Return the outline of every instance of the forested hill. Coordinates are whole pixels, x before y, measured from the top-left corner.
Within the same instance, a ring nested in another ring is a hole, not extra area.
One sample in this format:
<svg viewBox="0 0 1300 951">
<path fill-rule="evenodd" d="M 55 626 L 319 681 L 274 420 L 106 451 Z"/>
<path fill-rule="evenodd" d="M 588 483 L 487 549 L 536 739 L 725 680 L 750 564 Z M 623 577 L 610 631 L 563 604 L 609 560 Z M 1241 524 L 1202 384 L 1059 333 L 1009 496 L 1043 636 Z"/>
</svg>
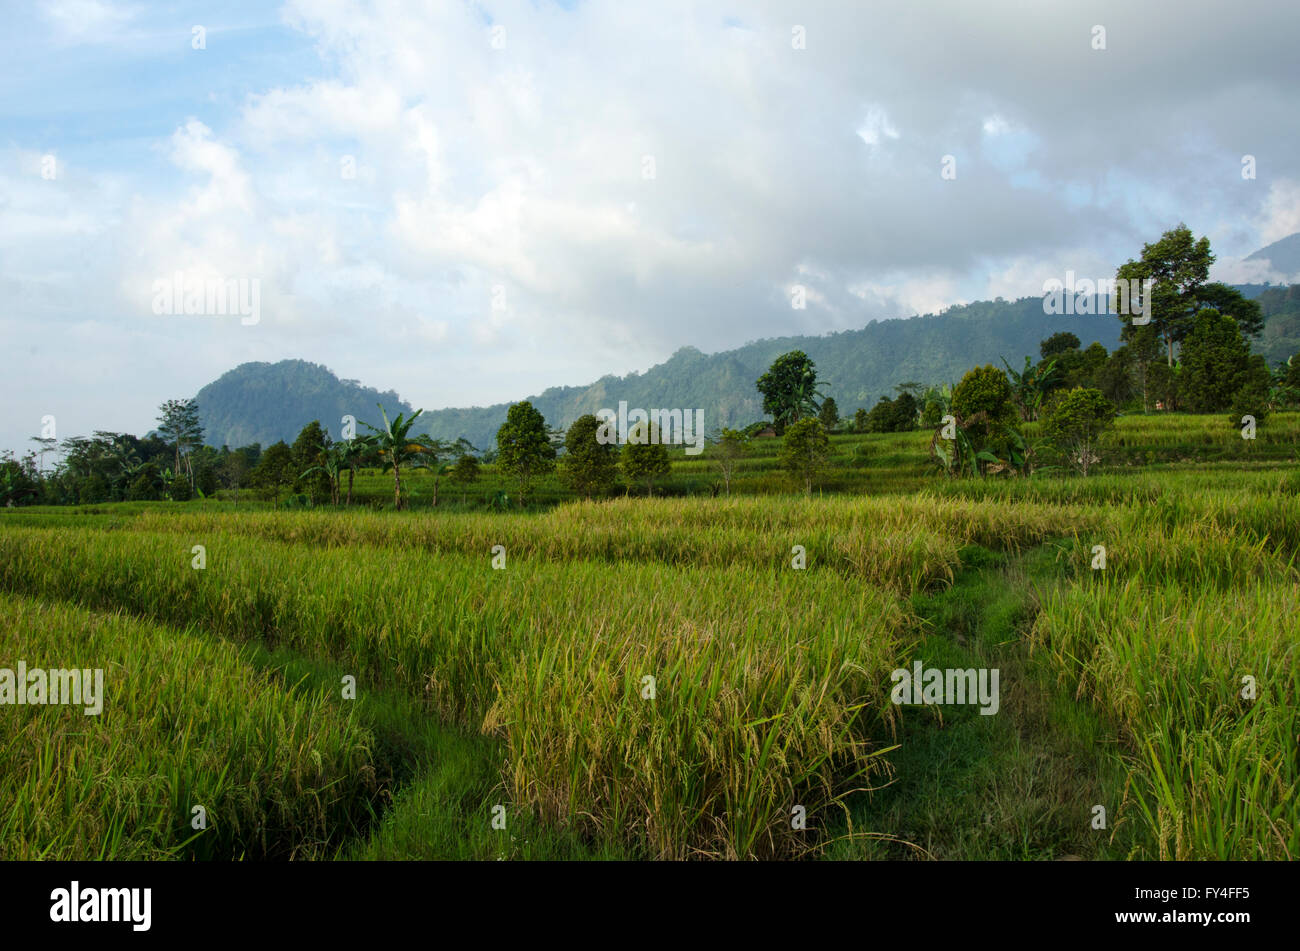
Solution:
<svg viewBox="0 0 1300 951">
<path fill-rule="evenodd" d="M 382 392 L 352 380 L 340 380 L 326 367 L 301 360 L 285 360 L 274 363 L 254 362 L 242 364 L 204 387 L 196 394 L 205 443 L 217 447 L 227 445 L 233 448 L 257 442 L 265 447 L 281 440 L 292 443 L 302 427 L 313 420 L 320 420 L 334 439 L 340 438 L 340 420 L 346 413 L 379 425 L 377 403 L 383 403 L 390 417 L 412 409 L 392 391 Z"/>
<path fill-rule="evenodd" d="M 703 409 L 706 429 L 747 424 L 764 417 L 755 382 L 779 354 L 802 349 L 816 362 L 819 378 L 829 383 L 826 394 L 834 397 L 842 414 L 849 415 L 859 406 L 869 409 L 882 395 L 894 396 L 894 385 L 911 381 L 926 383 L 955 382 L 975 364 L 992 363 L 1000 367 L 1003 355 L 1014 366 L 1022 365 L 1025 354 L 1039 359 L 1039 342 L 1057 331 L 1073 331 L 1085 346 L 1097 340 L 1109 349 L 1117 346 L 1122 323 L 1111 315 L 1045 316 L 1041 296 L 1014 301 L 979 302 L 952 308 L 939 315 L 878 321 L 859 329 L 822 336 L 794 336 L 754 341 L 734 350 L 707 355 L 692 347 L 682 347 L 667 361 L 639 374 L 605 377 L 587 386 L 552 388 L 529 398 L 551 425 L 567 426 L 580 415 L 627 402 L 629 407 Z M 509 404 L 425 412 L 419 424 L 436 438 L 453 439 L 463 435 L 481 449 L 492 446 Z"/>
<path fill-rule="evenodd" d="M 794 336 L 750 342 L 737 349 L 709 355 L 685 346 L 664 363 L 624 377 L 607 376 L 589 385 L 551 388 L 539 395 L 519 394 L 519 399 L 530 399 L 552 425 L 566 427 L 580 415 L 627 402 L 629 407 L 703 409 L 706 429 L 747 424 L 763 417 L 755 382 L 779 354 L 798 349 L 809 354 L 843 415 L 871 406 L 897 384 L 956 382 L 972 366 L 988 363 L 1000 366 L 1002 357 L 1019 367 L 1027 354 L 1038 360 L 1040 341 L 1058 331 L 1074 332 L 1085 347 L 1096 340 L 1111 350 L 1117 345 L 1122 324 L 1112 315 L 1045 316 L 1040 296 L 1014 301 L 985 301 L 951 308 L 942 314 L 880 321 L 859 329 L 823 336 Z M 381 392 L 351 380 L 340 380 L 327 368 L 300 360 L 242 364 L 198 392 L 200 414 L 208 444 L 237 446 L 256 441 L 264 446 L 281 439 L 290 443 L 305 424 L 318 418 L 337 439 L 340 417 L 349 413 L 374 423 L 375 403 L 383 403 L 391 415 L 412 409 L 392 391 Z M 1261 302 L 1267 326 L 1254 347 L 1273 365 L 1300 349 L 1300 285 L 1269 287 L 1261 285 L 1239 288 Z M 492 447 L 509 403 L 492 406 L 430 410 L 420 418 L 416 430 L 449 440 L 464 436 L 480 449 Z"/>
</svg>

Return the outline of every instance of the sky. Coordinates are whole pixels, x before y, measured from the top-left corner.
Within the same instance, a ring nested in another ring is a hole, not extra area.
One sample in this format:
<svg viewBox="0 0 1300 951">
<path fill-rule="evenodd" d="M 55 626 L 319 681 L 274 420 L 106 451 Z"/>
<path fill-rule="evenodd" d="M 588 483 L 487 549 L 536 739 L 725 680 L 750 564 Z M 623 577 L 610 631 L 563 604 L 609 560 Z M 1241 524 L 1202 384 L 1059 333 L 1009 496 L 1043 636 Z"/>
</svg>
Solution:
<svg viewBox="0 0 1300 951">
<path fill-rule="evenodd" d="M 426 408 L 490 404 L 651 367 L 687 344 L 711 353 L 768 336 L 827 333 L 979 299 L 1039 295 L 1048 279 L 1104 278 L 1180 221 L 1211 240 L 1221 281 L 1287 280 L 1246 254 L 1300 229 L 1300 168 L 1295 99 L 1300 83 L 1300 6 L 1287 0 L 1238 0 L 833 2 L 579 0 L 151 3 L 122 0 L 52 0 L 4 8 L 0 59 L 0 448 L 26 450 L 51 415 L 60 439 L 101 429 L 145 433 L 163 399 L 187 397 L 240 362 L 302 358 Z M 221 285 L 242 294 L 243 312 L 204 297 L 186 314 L 185 295 Z"/>
</svg>

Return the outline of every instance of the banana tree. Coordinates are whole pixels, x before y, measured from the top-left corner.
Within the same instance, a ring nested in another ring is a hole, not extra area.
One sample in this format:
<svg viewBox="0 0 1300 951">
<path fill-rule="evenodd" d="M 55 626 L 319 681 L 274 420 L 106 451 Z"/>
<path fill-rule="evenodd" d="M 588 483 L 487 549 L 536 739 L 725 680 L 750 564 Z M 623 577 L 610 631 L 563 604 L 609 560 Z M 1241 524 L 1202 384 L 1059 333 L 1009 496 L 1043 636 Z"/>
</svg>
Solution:
<svg viewBox="0 0 1300 951">
<path fill-rule="evenodd" d="M 0 500 L 6 507 L 12 507 L 26 498 L 36 495 L 38 490 L 26 484 L 21 471 L 16 464 L 0 467 Z"/>
<path fill-rule="evenodd" d="M 1046 394 L 1052 383 L 1057 361 L 1053 359 L 1040 367 L 1032 365 L 1030 357 L 1026 356 L 1024 369 L 1017 373 L 1002 357 L 1013 393 L 1013 399 L 1023 421 L 1031 421 L 1036 420 Z"/>
<path fill-rule="evenodd" d="M 372 438 L 385 472 L 392 468 L 394 479 L 394 508 L 400 510 L 402 506 L 400 471 L 403 464 L 409 468 L 418 467 L 430 449 L 416 437 L 410 436 L 410 431 L 416 419 L 422 414 L 423 410 L 417 410 L 408 418 L 404 418 L 404 414 L 398 414 L 390 423 L 382 404 L 378 404 L 385 425 L 381 428 L 362 421 L 363 425 L 372 431 Z"/>
<path fill-rule="evenodd" d="M 824 381 L 816 381 L 813 371 L 806 371 L 794 387 L 791 402 L 775 421 L 779 424 L 788 425 L 810 416 L 817 416 L 820 411 L 822 394 L 819 389 L 830 385 Z"/>
<path fill-rule="evenodd" d="M 944 419 L 936 429 L 932 438 L 930 448 L 931 458 L 937 462 L 949 477 L 976 472 L 978 463 L 976 450 L 966 431 L 966 426 L 960 418 L 948 410 L 944 415 Z M 945 432 L 951 427 L 952 435 L 948 436 Z"/>
</svg>

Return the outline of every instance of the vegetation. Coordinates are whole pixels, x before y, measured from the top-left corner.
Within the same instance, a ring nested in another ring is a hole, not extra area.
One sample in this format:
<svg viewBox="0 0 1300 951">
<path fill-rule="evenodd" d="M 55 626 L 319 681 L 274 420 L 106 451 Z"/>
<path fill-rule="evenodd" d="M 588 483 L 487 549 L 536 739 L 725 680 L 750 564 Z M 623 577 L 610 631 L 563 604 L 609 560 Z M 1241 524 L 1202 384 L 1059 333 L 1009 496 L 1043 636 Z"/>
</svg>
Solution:
<svg viewBox="0 0 1300 951">
<path fill-rule="evenodd" d="M 1121 275 L 1160 276 L 1149 327 L 1110 319 L 1117 348 L 1062 329 L 996 365 L 899 383 L 839 432 L 839 410 L 807 352 L 770 352 L 744 429 L 720 428 L 704 456 L 661 444 L 654 424 L 638 422 L 620 450 L 594 415 L 579 415 L 562 439 L 530 401 L 512 405 L 489 453 L 419 431 L 421 409 L 334 442 L 319 418 L 265 447 L 201 446 L 201 403 L 168 400 L 157 434 L 100 433 L 0 459 L 0 648 L 30 665 L 106 670 L 103 718 L 64 706 L 24 706 L 0 719 L 0 858 L 897 858 L 1294 859 L 1300 849 L 1300 677 L 1294 626 L 1300 578 L 1300 358 L 1273 365 L 1252 349 L 1259 316 L 1237 292 L 1206 282 L 1210 246 L 1179 227 L 1120 269 Z M 914 665 L 1003 674 L 997 715 L 963 702 L 900 704 L 890 683 Z M 439 505 L 443 474 L 461 490 Z M 190 823 L 196 804 L 212 818 L 205 828 Z M 703 354 L 673 357 L 699 371 Z"/>
</svg>

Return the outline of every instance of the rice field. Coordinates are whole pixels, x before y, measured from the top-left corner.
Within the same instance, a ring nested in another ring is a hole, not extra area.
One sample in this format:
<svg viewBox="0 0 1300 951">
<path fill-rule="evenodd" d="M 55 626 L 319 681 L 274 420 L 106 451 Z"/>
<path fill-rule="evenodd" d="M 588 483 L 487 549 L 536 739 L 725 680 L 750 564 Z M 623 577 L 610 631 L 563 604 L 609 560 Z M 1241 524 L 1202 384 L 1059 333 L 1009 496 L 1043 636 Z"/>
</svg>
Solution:
<svg viewBox="0 0 1300 951">
<path fill-rule="evenodd" d="M 836 439 L 856 459 L 906 461 L 847 468 L 866 482 L 915 481 L 906 490 L 768 495 L 782 476 L 753 458 L 754 493 L 611 499 L 500 513 L 460 507 L 284 511 L 214 502 L 0 512 L 0 666 L 100 667 L 108 674 L 102 717 L 71 707 L 0 707 L 0 787 L 15 807 L 0 823 L 0 858 L 158 858 L 868 859 L 893 858 L 1291 859 L 1300 847 L 1297 795 L 1300 491 L 1292 464 L 1294 426 L 1277 424 L 1278 439 L 1252 460 L 1141 466 L 1116 461 L 1099 476 L 949 481 L 925 475 L 912 434 Z M 930 666 L 1001 670 L 1000 710 L 895 703 L 893 673 L 923 659 Z M 1133 454 L 1159 450 L 1169 421 L 1126 420 Z M 192 805 L 206 804 L 209 828 L 191 828 Z"/>
</svg>

